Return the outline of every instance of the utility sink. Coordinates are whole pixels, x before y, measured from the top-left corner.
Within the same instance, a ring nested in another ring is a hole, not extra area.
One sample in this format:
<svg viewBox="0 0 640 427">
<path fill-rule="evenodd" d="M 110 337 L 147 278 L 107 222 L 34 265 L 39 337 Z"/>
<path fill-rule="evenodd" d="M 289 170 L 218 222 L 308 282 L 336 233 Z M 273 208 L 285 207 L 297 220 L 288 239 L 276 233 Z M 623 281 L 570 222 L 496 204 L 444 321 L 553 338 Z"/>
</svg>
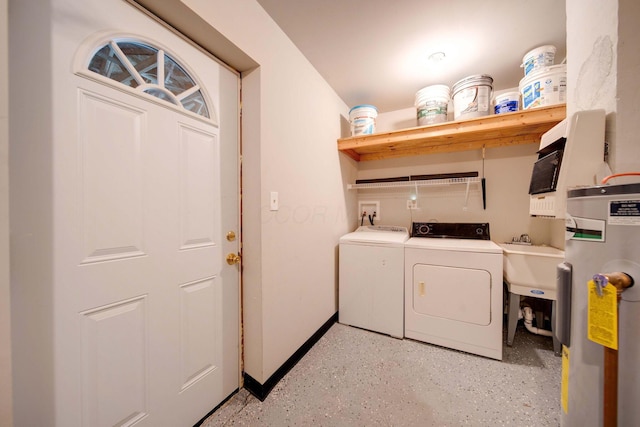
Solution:
<svg viewBox="0 0 640 427">
<path fill-rule="evenodd" d="M 552 310 L 551 317 L 552 329 L 555 322 L 555 316 L 557 293 L 556 277 L 557 273 L 557 267 L 564 259 L 564 251 L 552 247 L 506 243 L 499 243 L 503 250 L 503 277 L 508 286 L 509 292 L 509 310 L 507 332 L 507 345 L 512 346 L 519 316 L 521 296 L 527 296 L 552 300 Z M 553 335 L 554 352 L 556 356 L 561 356 L 561 345 L 557 337 Z M 536 317 L 536 325 L 542 325 L 544 317 L 540 312 Z"/>
<path fill-rule="evenodd" d="M 556 266 L 564 260 L 564 251 L 550 246 L 541 246 L 506 243 L 499 243 L 503 250 L 503 276 L 509 287 L 510 293 L 546 299 L 556 300 Z"/>
</svg>

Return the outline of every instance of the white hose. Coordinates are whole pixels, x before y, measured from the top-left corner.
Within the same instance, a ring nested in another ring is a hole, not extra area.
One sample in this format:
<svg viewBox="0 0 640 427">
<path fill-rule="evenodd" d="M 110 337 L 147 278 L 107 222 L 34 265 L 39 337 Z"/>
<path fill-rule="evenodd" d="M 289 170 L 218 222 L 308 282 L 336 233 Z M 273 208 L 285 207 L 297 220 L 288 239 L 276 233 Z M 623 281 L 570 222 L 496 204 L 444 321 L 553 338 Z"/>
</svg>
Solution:
<svg viewBox="0 0 640 427">
<path fill-rule="evenodd" d="M 553 336 L 552 332 L 548 330 L 543 329 L 532 326 L 533 316 L 533 312 L 530 306 L 524 306 L 522 310 L 524 318 L 524 325 L 529 332 L 540 335 L 547 336 Z"/>
</svg>

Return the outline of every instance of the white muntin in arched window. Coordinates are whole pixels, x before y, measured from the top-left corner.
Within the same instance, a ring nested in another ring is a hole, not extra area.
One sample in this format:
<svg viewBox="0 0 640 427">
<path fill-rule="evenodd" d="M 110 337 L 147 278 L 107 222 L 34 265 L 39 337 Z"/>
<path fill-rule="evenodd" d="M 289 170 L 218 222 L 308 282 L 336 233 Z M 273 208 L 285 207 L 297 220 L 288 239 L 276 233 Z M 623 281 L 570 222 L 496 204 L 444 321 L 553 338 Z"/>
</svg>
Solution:
<svg viewBox="0 0 640 427">
<path fill-rule="evenodd" d="M 141 91 L 199 115 L 213 120 L 203 90 L 193 77 L 175 60 L 163 50 L 146 43 L 130 39 L 111 40 L 98 49 L 91 59 L 87 67 L 89 71 L 99 74 L 136 90 Z"/>
</svg>

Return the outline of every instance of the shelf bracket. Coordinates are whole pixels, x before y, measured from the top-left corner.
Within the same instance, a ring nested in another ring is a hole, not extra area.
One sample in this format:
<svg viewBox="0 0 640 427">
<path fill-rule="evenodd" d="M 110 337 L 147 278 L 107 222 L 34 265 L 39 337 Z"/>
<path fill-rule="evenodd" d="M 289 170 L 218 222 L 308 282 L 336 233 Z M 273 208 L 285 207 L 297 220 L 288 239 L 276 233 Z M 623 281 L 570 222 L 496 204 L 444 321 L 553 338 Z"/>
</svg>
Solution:
<svg viewBox="0 0 640 427">
<path fill-rule="evenodd" d="M 469 180 L 467 180 L 466 185 L 465 200 L 463 208 L 463 211 L 467 211 L 468 209 L 468 202 L 470 187 L 471 181 Z"/>
</svg>

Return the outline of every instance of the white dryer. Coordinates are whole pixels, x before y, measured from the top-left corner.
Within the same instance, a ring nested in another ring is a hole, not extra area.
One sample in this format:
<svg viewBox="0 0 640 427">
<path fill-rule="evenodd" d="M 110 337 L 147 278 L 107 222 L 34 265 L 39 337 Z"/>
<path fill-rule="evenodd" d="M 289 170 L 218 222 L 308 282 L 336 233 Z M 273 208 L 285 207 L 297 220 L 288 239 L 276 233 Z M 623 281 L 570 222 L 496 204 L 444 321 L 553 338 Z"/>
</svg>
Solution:
<svg viewBox="0 0 640 427">
<path fill-rule="evenodd" d="M 503 269 L 502 249 L 489 239 L 489 223 L 413 223 L 412 236 L 405 244 L 405 337 L 500 360 L 502 359 L 503 291 L 502 275 Z"/>
<path fill-rule="evenodd" d="M 339 303 L 338 322 L 402 338 L 404 333 L 404 243 L 409 239 L 408 228 L 392 226 L 361 226 L 355 231 L 341 237 L 339 245 Z"/>
</svg>

